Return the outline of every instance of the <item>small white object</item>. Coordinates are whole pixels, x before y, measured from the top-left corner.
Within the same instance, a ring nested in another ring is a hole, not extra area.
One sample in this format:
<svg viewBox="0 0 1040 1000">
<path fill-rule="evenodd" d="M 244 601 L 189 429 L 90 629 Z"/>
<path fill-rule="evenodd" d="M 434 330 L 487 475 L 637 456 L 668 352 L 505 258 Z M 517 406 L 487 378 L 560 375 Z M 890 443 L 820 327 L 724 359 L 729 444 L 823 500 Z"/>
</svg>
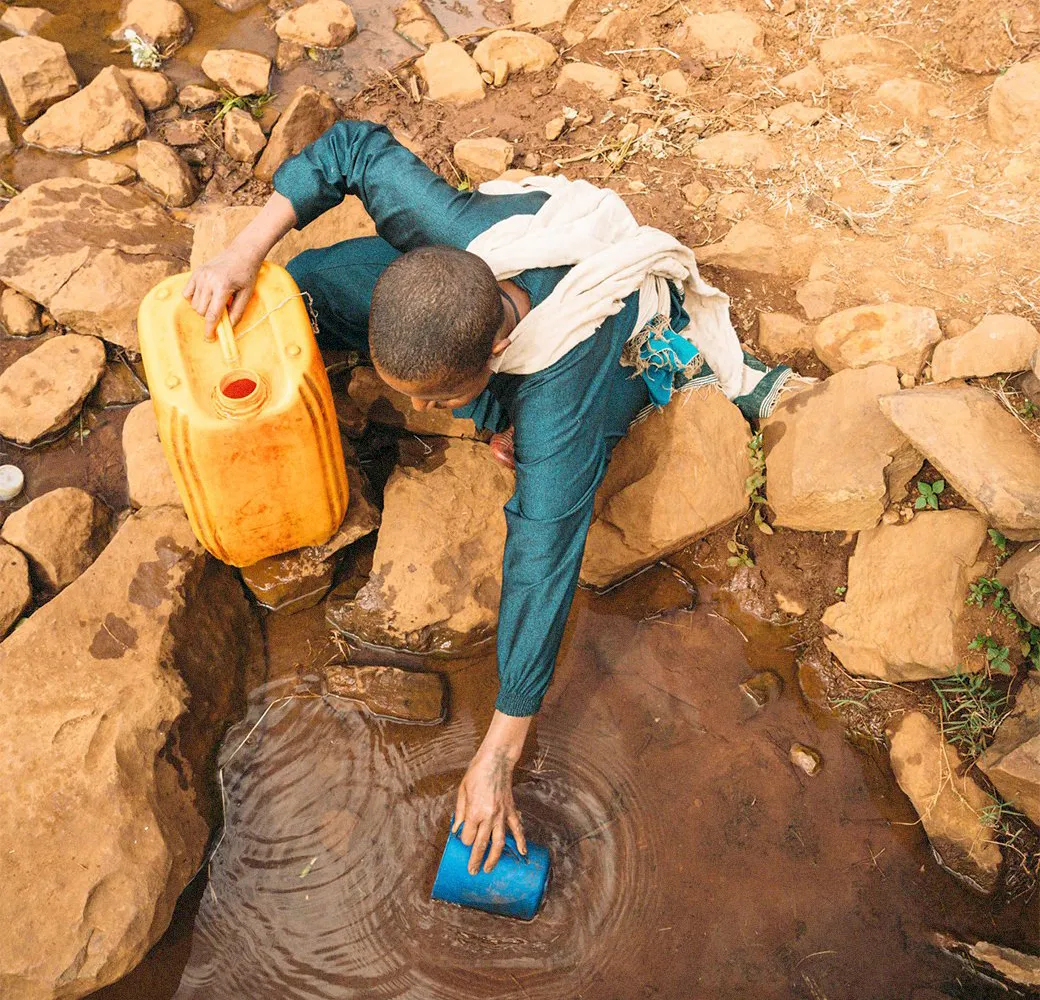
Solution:
<svg viewBox="0 0 1040 1000">
<path fill-rule="evenodd" d="M 13 465 L 2 465 L 0 469 L 0 501 L 10 501 L 20 494 L 24 486 L 24 475 L 20 469 Z"/>
</svg>

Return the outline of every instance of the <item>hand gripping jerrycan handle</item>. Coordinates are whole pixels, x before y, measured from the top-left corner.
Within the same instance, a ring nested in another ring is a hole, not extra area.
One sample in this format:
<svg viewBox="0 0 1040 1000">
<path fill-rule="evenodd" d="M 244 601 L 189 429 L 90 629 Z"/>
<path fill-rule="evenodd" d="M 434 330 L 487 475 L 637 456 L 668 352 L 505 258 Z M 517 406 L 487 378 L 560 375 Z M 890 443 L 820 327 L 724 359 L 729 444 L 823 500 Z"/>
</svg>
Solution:
<svg viewBox="0 0 1040 1000">
<path fill-rule="evenodd" d="M 520 854 L 514 838 L 508 832 L 502 856 L 492 872 L 485 873 L 482 865 L 476 875 L 470 875 L 468 869 L 471 848 L 464 845 L 458 834 L 449 832 L 430 898 L 504 916 L 530 921 L 537 914 L 545 894 L 550 873 L 549 851 L 543 846 L 527 842 L 527 858 Z"/>
</svg>

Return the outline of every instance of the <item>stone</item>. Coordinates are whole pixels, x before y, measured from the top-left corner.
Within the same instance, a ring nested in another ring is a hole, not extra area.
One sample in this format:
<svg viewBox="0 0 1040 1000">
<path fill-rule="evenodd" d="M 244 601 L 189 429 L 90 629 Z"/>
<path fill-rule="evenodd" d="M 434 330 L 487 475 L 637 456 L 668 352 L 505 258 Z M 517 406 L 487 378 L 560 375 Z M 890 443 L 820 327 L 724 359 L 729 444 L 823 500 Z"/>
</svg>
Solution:
<svg viewBox="0 0 1040 1000">
<path fill-rule="evenodd" d="M 142 379 L 134 372 L 131 362 L 108 361 L 97 385 L 88 400 L 88 404 L 100 408 L 133 406 L 149 398 Z"/>
<path fill-rule="evenodd" d="M 132 408 L 125 419 L 122 431 L 122 445 L 127 476 L 130 505 L 136 507 L 169 506 L 181 506 L 182 502 L 173 476 L 158 436 L 158 429 L 154 406 L 150 400 L 145 400 Z"/>
<path fill-rule="evenodd" d="M 1030 673 L 1017 693 L 1013 709 L 1002 721 L 991 744 L 978 760 L 978 766 L 996 788 L 1002 798 L 1026 816 L 1035 824 L 1040 823 L 1040 678 Z"/>
<path fill-rule="evenodd" d="M 750 195 L 745 192 L 735 192 L 718 198 L 716 213 L 719 218 L 731 221 L 736 221 L 743 217 L 747 210 L 751 200 Z"/>
<path fill-rule="evenodd" d="M 554 46 L 539 36 L 526 31 L 500 30 L 492 33 L 483 39 L 474 50 L 473 57 L 481 70 L 494 73 L 500 62 L 505 62 L 507 76 L 543 71 L 555 63 L 558 55 Z"/>
<path fill-rule="evenodd" d="M 915 120 L 928 120 L 931 111 L 942 109 L 946 97 L 943 90 L 936 85 L 915 79 L 902 77 L 888 80 L 879 87 L 876 96 L 880 102 L 899 114 Z"/>
<path fill-rule="evenodd" d="M 137 145 L 136 167 L 139 178 L 160 195 L 165 204 L 177 207 L 188 206 L 199 194 L 199 184 L 189 166 L 176 152 L 163 143 L 142 139 Z"/>
<path fill-rule="evenodd" d="M 195 84 L 191 84 L 181 88 L 177 95 L 177 102 L 184 110 L 192 112 L 216 105 L 220 102 L 221 96 L 219 92 L 211 88 Z"/>
<path fill-rule="evenodd" d="M 125 69 L 121 71 L 141 105 L 147 111 L 161 110 L 174 102 L 176 95 L 176 89 L 172 81 L 162 72 L 133 69 Z"/>
<path fill-rule="evenodd" d="M 847 309 L 826 318 L 819 325 L 814 336 L 814 348 L 818 358 L 834 372 L 847 368 L 860 368 L 875 364 L 893 364 L 903 373 L 919 376 L 931 350 L 943 338 L 935 312 L 930 308 L 889 303 Z"/>
<path fill-rule="evenodd" d="M 514 475 L 496 462 L 486 444 L 443 437 L 427 445 L 430 454 L 409 450 L 391 475 L 384 491 L 383 517 L 373 557 L 371 575 L 354 600 L 341 603 L 328 602 L 327 618 L 332 626 L 365 642 L 427 652 L 484 640 L 493 633 L 497 621 L 505 534 L 503 507 L 514 491 Z"/>
<path fill-rule="evenodd" d="M 658 80 L 658 85 L 660 89 L 676 97 L 682 98 L 688 96 L 691 90 L 689 82 L 683 72 L 677 68 L 661 74 Z"/>
<path fill-rule="evenodd" d="M 833 312 L 838 286 L 835 282 L 824 279 L 806 281 L 797 288 L 795 297 L 808 319 L 820 319 L 829 315 Z"/>
<path fill-rule="evenodd" d="M 977 961 L 985 963 L 1007 980 L 1017 984 L 1029 987 L 1040 987 L 1040 957 L 1023 953 L 1011 948 L 980 941 L 970 947 L 969 954 Z"/>
<path fill-rule="evenodd" d="M 5 157 L 16 148 L 16 144 L 14 140 L 11 136 L 9 123 L 4 117 L 0 116 L 0 158 Z"/>
<path fill-rule="evenodd" d="M 1019 613 L 1034 625 L 1040 626 L 1040 546 L 1026 544 L 1022 546 L 1007 562 L 1002 565 L 997 575 L 999 581 L 1008 588 L 1012 602 Z"/>
<path fill-rule="evenodd" d="M 508 169 L 513 160 L 514 150 L 513 144 L 496 136 L 458 140 L 454 147 L 453 156 L 460 170 L 477 186 L 484 182 L 498 177 Z"/>
<path fill-rule="evenodd" d="M 215 0 L 218 6 L 232 13 L 239 13 L 248 9 L 255 5 L 258 0 Z"/>
<path fill-rule="evenodd" d="M 790 747 L 789 758 L 792 764 L 809 776 L 816 776 L 822 768 L 822 759 L 818 751 L 811 747 L 800 743 L 795 743 Z"/>
<path fill-rule="evenodd" d="M 759 348 L 769 354 L 776 356 L 785 356 L 799 352 L 807 352 L 812 350 L 812 330 L 801 320 L 789 314 L 760 312 L 758 316 L 759 321 L 758 344 Z"/>
<path fill-rule="evenodd" d="M 771 171 L 781 165 L 782 160 L 774 144 L 764 136 L 754 133 L 734 130 L 715 134 L 696 143 L 691 151 L 694 158 L 706 164 L 723 168 L 738 169 L 750 168 L 759 173 Z"/>
<path fill-rule="evenodd" d="M 1040 333 L 1027 319 L 1009 314 L 992 314 L 984 317 L 982 321 L 966 333 L 941 342 L 936 346 L 931 363 L 933 381 L 939 383 L 958 378 L 982 377 L 1005 372 L 1019 372 L 1029 369 L 1035 352 L 1040 348 Z"/>
<path fill-rule="evenodd" d="M 808 95 L 821 92 L 825 84 L 824 76 L 818 64 L 814 60 L 804 67 L 781 78 L 776 84 L 780 89 L 801 95 Z"/>
<path fill-rule="evenodd" d="M 322 545 L 305 547 L 288 553 L 272 556 L 240 570 L 243 581 L 259 603 L 270 610 L 291 613 L 312 607 L 321 601 L 332 585 L 339 553 L 355 542 L 378 528 L 380 523 L 380 511 L 368 498 L 368 487 L 361 471 L 349 462 L 346 466 L 349 489 L 348 507 L 343 521 L 331 539 Z"/>
<path fill-rule="evenodd" d="M 0 940 L 5 996 L 24 998 L 83 997 L 119 979 L 136 966 L 166 930 L 179 895 L 203 864 L 210 837 L 221 816 L 214 772 L 217 745 L 227 725 L 242 716 L 245 666 L 262 651 L 254 617 L 231 570 L 209 559 L 193 536 L 184 513 L 161 507 L 131 516 L 92 567 L 48 604 L 38 610 L 0 645 L 0 759 L 5 760 L 5 782 L 0 794 L 0 844 L 6 890 L 0 900 L 0 921 L 20 931 Z"/>
<path fill-rule="evenodd" d="M 958 670 L 980 669 L 983 664 L 965 660 L 965 645 L 956 628 L 964 613 L 968 585 L 982 575 L 990 575 L 992 561 L 980 553 L 987 538 L 985 521 L 975 512 L 954 509 L 920 513 L 906 524 L 881 526 L 860 532 L 848 569 L 848 588 L 843 600 L 827 608 L 821 620 L 834 632 L 825 639 L 826 645 L 850 673 L 895 682 L 944 677 Z"/>
<path fill-rule="evenodd" d="M 53 15 L 45 9 L 28 7 L 9 6 L 0 18 L 0 28 L 21 36 L 30 35 L 35 35 L 53 19 Z"/>
<path fill-rule="evenodd" d="M 765 57 L 762 28 L 754 19 L 740 12 L 727 11 L 715 13 L 694 13 L 669 35 L 669 47 L 696 58 L 708 65 L 717 65 L 738 56 L 752 62 L 759 62 Z"/>
<path fill-rule="evenodd" d="M 988 128 L 990 137 L 996 142 L 1006 145 L 1025 145 L 1040 139 L 1040 62 L 1015 63 L 993 83 L 988 108 Z M 2 46 L 0 46 L 0 61 L 2 61 Z"/>
<path fill-rule="evenodd" d="M 943 236 L 946 257 L 956 263 L 973 263 L 992 256 L 998 251 L 998 243 L 993 234 L 981 229 L 962 224 L 947 224 L 939 227 L 938 232 Z"/>
<path fill-rule="evenodd" d="M 139 350 L 136 328 L 138 303 L 163 278 L 185 271 L 190 254 L 191 230 L 171 219 L 153 200 L 136 191 L 70 178 L 55 178 L 32 185 L 10 201 L 0 213 L 0 280 L 45 306 L 57 322 L 83 333 L 96 335 L 131 351 Z"/>
<path fill-rule="evenodd" d="M 605 100 L 612 100 L 620 95 L 622 87 L 622 78 L 620 73 L 615 70 L 588 63 L 573 62 L 565 64 L 558 77 L 554 89 L 563 94 L 572 94 L 580 96 L 591 91 Z"/>
<path fill-rule="evenodd" d="M 992 526 L 1014 540 L 1040 539 L 1040 441 L 990 393 L 981 388 L 954 382 L 945 385 L 916 387 L 879 400 L 885 414 L 967 502 L 981 512 Z"/>
<path fill-rule="evenodd" d="M 783 250 L 785 244 L 782 234 L 773 228 L 754 220 L 744 220 L 735 224 L 721 241 L 697 248 L 696 255 L 699 264 L 731 270 L 747 271 L 765 274 L 784 274 L 790 265 L 791 255 Z"/>
<path fill-rule="evenodd" d="M 681 190 L 683 196 L 686 202 L 695 208 L 700 208 L 706 203 L 711 194 L 711 189 L 699 181 L 695 181 L 683 186 Z"/>
<path fill-rule="evenodd" d="M 73 487 L 64 487 L 45 493 L 9 515 L 4 522 L 0 534 L 5 542 L 16 547 L 28 557 L 33 584 L 47 595 L 58 593 L 80 576 L 94 561 L 108 542 L 111 529 L 111 511 L 87 491 Z"/>
<path fill-rule="evenodd" d="M 77 162 L 74 168 L 74 172 L 77 177 L 100 184 L 115 185 L 125 184 L 137 177 L 134 170 L 126 164 L 107 159 L 88 158 Z"/>
<path fill-rule="evenodd" d="M 83 402 L 97 383 L 105 364 L 105 346 L 96 338 L 69 334 L 50 339 L 6 368 L 0 376 L 0 435 L 20 445 L 29 445 L 67 426 L 80 411 Z"/>
<path fill-rule="evenodd" d="M 459 105 L 463 105 L 484 99 L 485 87 L 479 67 L 463 48 L 454 42 L 445 41 L 431 44 L 424 55 L 417 60 L 416 66 L 426 85 L 427 96 L 430 100 Z"/>
<path fill-rule="evenodd" d="M 43 331 L 38 304 L 11 288 L 6 288 L 0 295 L 0 323 L 10 336 L 27 337 L 37 335 Z"/>
<path fill-rule="evenodd" d="M 188 41 L 192 34 L 192 25 L 187 13 L 175 0 L 127 0 L 122 9 L 120 26 L 115 35 L 122 41 L 126 29 L 132 29 L 144 40 L 164 52 L 171 52 Z"/>
<path fill-rule="evenodd" d="M 577 0 L 513 0 L 513 10 L 512 23 L 532 28 L 538 28 L 565 21 Z"/>
<path fill-rule="evenodd" d="M 864 33 L 853 33 L 826 39 L 820 43 L 820 58 L 824 65 L 831 67 L 855 64 L 899 64 L 905 58 L 907 50 L 898 42 Z"/>
<path fill-rule="evenodd" d="M 455 418 L 449 410 L 432 409 L 416 412 L 409 397 L 392 389 L 380 379 L 372 367 L 358 366 L 352 370 L 348 391 L 350 398 L 369 422 L 399 429 L 414 434 L 466 438 L 476 438 L 480 437 L 472 420 Z"/>
<path fill-rule="evenodd" d="M 425 49 L 434 44 L 447 40 L 447 34 L 436 18 L 421 0 L 405 0 L 395 10 L 395 31 L 418 48 Z"/>
<path fill-rule="evenodd" d="M 339 48 L 357 34 L 357 22 L 349 5 L 341 0 L 308 0 L 279 17 L 274 26 L 275 32 L 280 39 L 308 47 L 327 48 Z"/>
<path fill-rule="evenodd" d="M 757 673 L 739 685 L 741 691 L 758 710 L 780 699 L 784 686 L 782 678 L 772 670 L 765 670 Z"/>
<path fill-rule="evenodd" d="M 846 370 L 793 394 L 782 397 L 772 415 L 761 422 L 767 473 L 767 499 L 775 515 L 774 525 L 806 531 L 855 531 L 876 526 L 889 503 L 905 498 L 907 483 L 921 467 L 922 457 L 882 413 L 878 404 L 879 397 L 900 391 L 895 367 L 879 365 L 868 368 Z"/>
<path fill-rule="evenodd" d="M 306 47 L 294 42 L 280 40 L 276 52 L 274 64 L 278 72 L 284 73 L 300 64 L 306 57 Z"/>
<path fill-rule="evenodd" d="M 551 142 L 558 140 L 565 130 L 567 126 L 567 119 L 561 115 L 548 121 L 545 126 L 544 133 L 547 140 Z"/>
<path fill-rule="evenodd" d="M 274 126 L 266 147 L 254 171 L 259 179 L 270 182 L 275 172 L 284 161 L 295 155 L 330 128 L 340 117 L 339 110 L 334 100 L 327 93 L 309 86 L 301 86 L 295 93 L 291 101 Z"/>
<path fill-rule="evenodd" d="M 175 119 L 167 124 L 162 132 L 162 136 L 167 145 L 174 147 L 183 147 L 197 145 L 207 140 L 207 124 L 201 119 Z"/>
<path fill-rule="evenodd" d="M 253 115 L 241 109 L 233 109 L 225 116 L 223 124 L 223 138 L 225 151 L 232 159 L 252 165 L 268 141 L 259 124 Z"/>
<path fill-rule="evenodd" d="M 238 96 L 246 96 L 267 93 L 271 69 L 271 60 L 257 53 L 234 49 L 214 49 L 207 52 L 201 63 L 201 67 L 206 76 L 223 88 Z"/>
<path fill-rule="evenodd" d="M 126 79 L 118 69 L 110 66 L 105 68 L 82 90 L 51 107 L 24 131 L 23 141 L 50 150 L 83 153 L 103 153 L 123 145 L 143 135 L 146 130 L 144 110 Z"/>
<path fill-rule="evenodd" d="M 914 711 L 900 716 L 889 731 L 890 760 L 896 780 L 915 808 L 931 845 L 946 867 L 988 894 L 994 890 L 1001 863 L 1001 854 L 991 821 L 986 819 L 984 811 L 993 806 L 993 799 L 980 788 L 971 777 L 962 775 L 962 760 L 956 749 L 944 739 L 935 723 L 925 713 Z"/>
<path fill-rule="evenodd" d="M 805 126 L 816 124 L 824 115 L 824 109 L 808 106 L 801 102 L 790 102 L 777 107 L 768 114 L 768 123 L 778 129 L 790 124 Z"/>
<path fill-rule="evenodd" d="M 28 562 L 22 552 L 14 546 L 0 542 L 0 638 L 3 638 L 31 604 L 33 595 L 30 583 Z"/>
<path fill-rule="evenodd" d="M 15 112 L 23 122 L 31 121 L 52 105 L 76 93 L 79 85 L 63 46 L 59 43 L 31 36 L 13 38 L 0 42 L 0 77 Z"/>
<path fill-rule="evenodd" d="M 353 666 L 336 664 L 321 668 L 322 685 L 324 696 L 362 703 L 373 716 L 397 722 L 430 725 L 444 721 L 447 711 L 447 690 L 443 675 L 430 671 L 416 671 L 387 666 Z"/>
<path fill-rule="evenodd" d="M 581 571 L 582 580 L 593 587 L 605 587 L 678 550 L 743 514 L 749 508 L 746 481 L 751 470 L 746 447 L 751 434 L 739 410 L 715 388 L 677 393 L 671 404 L 633 425 L 615 449 L 605 478 L 598 492 Z M 667 494 L 669 503 L 659 502 Z"/>
</svg>

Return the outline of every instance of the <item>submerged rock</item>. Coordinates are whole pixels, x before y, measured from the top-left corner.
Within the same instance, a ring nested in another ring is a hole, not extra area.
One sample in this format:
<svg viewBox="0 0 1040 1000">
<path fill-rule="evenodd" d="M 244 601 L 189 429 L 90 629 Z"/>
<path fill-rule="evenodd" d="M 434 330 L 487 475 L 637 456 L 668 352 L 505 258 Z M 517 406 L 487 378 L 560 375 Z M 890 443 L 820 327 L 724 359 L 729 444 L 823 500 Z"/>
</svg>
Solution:
<svg viewBox="0 0 1040 1000">
<path fill-rule="evenodd" d="M 250 609 L 231 570 L 210 559 L 195 540 L 183 512 L 161 507 L 131 516 L 93 567 L 0 644 L 0 758 L 7 762 L 0 797 L 0 854 L 3 858 L 5 891 L 0 896 L 0 921 L 20 932 L 0 935 L 0 973 L 5 995 L 23 1000 L 84 997 L 132 970 L 165 931 L 180 893 L 201 865 L 212 826 L 220 814 L 212 774 L 212 753 L 225 725 L 241 709 L 243 668 L 257 648 L 258 633 Z"/>
<path fill-rule="evenodd" d="M 825 318 L 817 328 L 814 338 L 816 356 L 833 371 L 849 368 L 861 368 L 880 363 L 894 365 L 904 374 L 919 376 L 933 346 L 943 339 L 935 312 L 929 308 L 887 303 L 881 305 L 854 307 Z"/>
<path fill-rule="evenodd" d="M 22 552 L 14 546 L 4 543 L 0 547 L 0 638 L 4 637 L 29 606 L 32 600 L 32 591 L 30 583 L 28 562 Z"/>
<path fill-rule="evenodd" d="M 143 139 L 137 144 L 136 167 L 141 180 L 160 196 L 165 204 L 181 208 L 192 203 L 199 194 L 199 184 L 189 165 L 173 150 L 165 144 Z"/>
<path fill-rule="evenodd" d="M 811 747 L 800 743 L 796 743 L 791 746 L 789 756 L 792 764 L 809 776 L 816 776 L 822 768 L 822 759 L 818 751 Z"/>
<path fill-rule="evenodd" d="M 449 410 L 434 409 L 416 412 L 408 396 L 390 388 L 378 375 L 373 368 L 358 365 L 351 373 L 348 395 L 368 422 L 396 428 L 416 434 L 466 438 L 481 438 L 472 420 L 455 418 Z"/>
<path fill-rule="evenodd" d="M 274 29 L 279 38 L 308 47 L 337 48 L 349 41 L 357 32 L 357 23 L 349 5 L 340 0 L 307 0 L 303 4 L 285 13 L 275 22 Z"/>
<path fill-rule="evenodd" d="M 450 40 L 431 44 L 424 55 L 417 60 L 416 66 L 426 85 L 428 99 L 435 101 L 463 105 L 484 99 L 485 89 L 478 65 L 461 46 Z"/>
<path fill-rule="evenodd" d="M 739 685 L 741 692 L 759 709 L 763 708 L 779 699 L 784 687 L 782 678 L 773 671 L 765 670 L 757 673 Z"/>
<path fill-rule="evenodd" d="M 122 432 L 122 444 L 127 475 L 129 499 L 133 507 L 167 506 L 181 506 L 182 502 L 174 479 L 158 436 L 158 428 L 154 405 L 151 400 L 145 400 L 132 408 L 124 422 Z"/>
<path fill-rule="evenodd" d="M 1040 825 L 1040 679 L 1031 673 L 1019 690 L 1011 713 L 1001 722 L 993 742 L 978 760 L 978 766 L 995 787 L 1002 797 L 1025 815 L 1035 824 Z"/>
<path fill-rule="evenodd" d="M 215 49 L 207 52 L 202 60 L 201 67 L 206 76 L 222 87 L 236 95 L 242 97 L 265 93 L 268 89 L 271 67 L 271 60 L 255 52 L 233 49 Z"/>
<path fill-rule="evenodd" d="M 289 104 L 279 118 L 271 133 L 266 147 L 255 169 L 256 177 L 269 182 L 278 168 L 287 159 L 299 153 L 302 149 L 321 135 L 339 119 L 339 110 L 334 100 L 327 94 L 313 87 L 303 86 L 298 88 Z"/>
<path fill-rule="evenodd" d="M 31 121 L 52 105 L 76 93 L 79 85 L 62 44 L 33 36 L 10 38 L 0 43 L 0 77 L 15 111 L 23 122 Z"/>
<path fill-rule="evenodd" d="M 321 669 L 324 694 L 361 703 L 375 716 L 401 722 L 421 724 L 437 724 L 444 720 L 446 713 L 446 686 L 442 675 L 434 672 L 418 672 L 387 666 L 363 666 L 331 665 Z"/>
<path fill-rule="evenodd" d="M 447 40 L 447 34 L 436 18 L 421 0 L 404 0 L 395 10 L 395 31 L 421 50 L 429 46 Z"/>
</svg>

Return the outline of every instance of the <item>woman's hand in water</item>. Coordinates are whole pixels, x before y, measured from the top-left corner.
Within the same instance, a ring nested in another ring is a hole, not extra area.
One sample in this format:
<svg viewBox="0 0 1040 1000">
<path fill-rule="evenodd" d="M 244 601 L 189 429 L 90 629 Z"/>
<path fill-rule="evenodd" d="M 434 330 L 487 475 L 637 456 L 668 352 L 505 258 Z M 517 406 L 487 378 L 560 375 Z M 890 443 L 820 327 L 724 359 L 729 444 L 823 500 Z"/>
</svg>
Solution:
<svg viewBox="0 0 1040 1000">
<path fill-rule="evenodd" d="M 237 324 L 241 318 L 255 286 L 262 256 L 258 260 L 253 254 L 245 254 L 239 249 L 231 247 L 194 272 L 188 282 L 183 293 L 197 313 L 205 317 L 206 339 L 213 339 L 222 311 L 234 295 L 228 310 L 232 325 Z"/>
</svg>

